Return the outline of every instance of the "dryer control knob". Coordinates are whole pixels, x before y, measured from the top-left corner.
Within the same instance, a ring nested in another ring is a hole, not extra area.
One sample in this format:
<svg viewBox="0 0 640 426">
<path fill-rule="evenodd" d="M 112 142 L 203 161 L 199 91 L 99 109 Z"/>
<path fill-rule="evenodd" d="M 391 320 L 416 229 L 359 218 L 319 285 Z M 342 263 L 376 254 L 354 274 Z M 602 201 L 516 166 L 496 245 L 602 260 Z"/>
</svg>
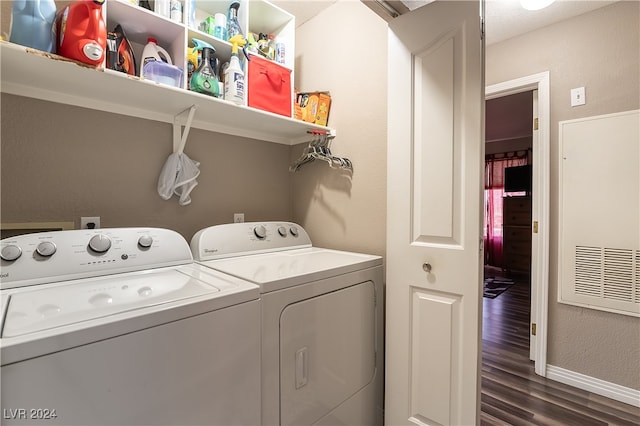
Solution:
<svg viewBox="0 0 640 426">
<path fill-rule="evenodd" d="M 18 259 L 22 254 L 22 251 L 20 247 L 15 245 L 9 245 L 2 247 L 0 254 L 1 259 L 2 259 L 6 261 L 14 261 Z"/>
<path fill-rule="evenodd" d="M 147 235 L 142 235 L 138 240 L 138 245 L 141 247 L 146 249 L 147 248 L 151 247 L 152 243 L 153 243 L 153 239 L 151 236 Z"/>
<path fill-rule="evenodd" d="M 263 225 L 259 225 L 255 227 L 254 228 L 254 233 L 257 238 L 262 239 L 266 238 L 266 229 Z"/>
<path fill-rule="evenodd" d="M 54 255 L 57 249 L 55 244 L 52 242 L 48 241 L 44 241 L 44 242 L 39 243 L 37 247 L 36 246 L 36 251 L 40 256 L 47 257 Z"/>
<path fill-rule="evenodd" d="M 291 236 L 292 235 L 296 237 L 299 235 L 298 230 L 298 228 L 294 226 L 293 225 L 290 229 Z"/>
<path fill-rule="evenodd" d="M 89 242 L 89 248 L 93 251 L 97 253 L 105 253 L 110 249 L 111 245 L 111 241 L 109 237 L 105 235 L 101 234 L 97 234 L 92 237 Z"/>
<path fill-rule="evenodd" d="M 287 235 L 287 231 L 285 227 L 284 226 L 280 226 L 278 229 L 278 233 L 283 237 L 286 237 Z"/>
</svg>

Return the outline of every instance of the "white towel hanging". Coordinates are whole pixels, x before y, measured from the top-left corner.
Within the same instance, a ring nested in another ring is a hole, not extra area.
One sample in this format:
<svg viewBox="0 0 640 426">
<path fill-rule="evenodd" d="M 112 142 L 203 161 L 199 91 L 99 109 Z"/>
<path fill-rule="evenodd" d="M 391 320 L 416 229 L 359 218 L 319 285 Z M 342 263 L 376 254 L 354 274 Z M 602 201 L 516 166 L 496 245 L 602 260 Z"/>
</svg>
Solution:
<svg viewBox="0 0 640 426">
<path fill-rule="evenodd" d="M 198 184 L 196 179 L 200 173 L 199 167 L 200 163 L 191 159 L 183 152 L 191 125 L 195 112 L 196 106 L 192 105 L 189 109 L 182 112 L 174 117 L 173 128 L 173 153 L 169 155 L 161 171 L 158 182 L 157 189 L 161 198 L 168 201 L 175 193 L 179 198 L 178 202 L 182 207 L 191 203 L 190 193 Z M 181 127 L 180 122 L 180 117 L 188 110 L 188 117 L 185 126 L 184 132 L 180 134 Z"/>
</svg>

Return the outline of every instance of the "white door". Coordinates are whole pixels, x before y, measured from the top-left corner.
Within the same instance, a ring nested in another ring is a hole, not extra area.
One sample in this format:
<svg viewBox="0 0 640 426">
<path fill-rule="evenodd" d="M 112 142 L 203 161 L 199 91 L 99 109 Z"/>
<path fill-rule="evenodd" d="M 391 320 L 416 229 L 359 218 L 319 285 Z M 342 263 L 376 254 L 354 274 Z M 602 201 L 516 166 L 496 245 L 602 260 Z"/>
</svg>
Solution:
<svg viewBox="0 0 640 426">
<path fill-rule="evenodd" d="M 385 419 L 387 425 L 479 425 L 479 368 L 481 357 L 482 186 L 484 167 L 484 85 L 483 42 L 481 38 L 480 0 L 472 1 L 437 1 L 394 19 L 389 25 L 388 157 L 387 294 Z"/>
</svg>

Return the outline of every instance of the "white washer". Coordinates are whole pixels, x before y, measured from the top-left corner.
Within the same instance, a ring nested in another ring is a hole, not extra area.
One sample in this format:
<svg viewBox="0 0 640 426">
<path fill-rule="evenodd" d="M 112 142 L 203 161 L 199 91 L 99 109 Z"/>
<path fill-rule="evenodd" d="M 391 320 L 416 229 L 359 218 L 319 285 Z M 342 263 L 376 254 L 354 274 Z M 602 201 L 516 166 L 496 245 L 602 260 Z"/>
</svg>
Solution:
<svg viewBox="0 0 640 426">
<path fill-rule="evenodd" d="M 261 293 L 262 349 L 262 425 L 381 425 L 383 421 L 383 346 L 382 257 L 313 247 L 306 231 L 297 224 L 286 222 L 261 223 L 242 223 L 213 226 L 197 232 L 192 239 L 191 248 L 195 260 L 206 266 L 259 285 Z"/>
<path fill-rule="evenodd" d="M 126 425 L 255 425 L 260 423 L 260 343 L 259 290 L 257 286 L 194 264 L 187 241 L 174 231 L 154 228 L 115 228 L 111 229 L 48 232 L 12 237 L 1 241 L 1 377 L 3 424 Z"/>
</svg>

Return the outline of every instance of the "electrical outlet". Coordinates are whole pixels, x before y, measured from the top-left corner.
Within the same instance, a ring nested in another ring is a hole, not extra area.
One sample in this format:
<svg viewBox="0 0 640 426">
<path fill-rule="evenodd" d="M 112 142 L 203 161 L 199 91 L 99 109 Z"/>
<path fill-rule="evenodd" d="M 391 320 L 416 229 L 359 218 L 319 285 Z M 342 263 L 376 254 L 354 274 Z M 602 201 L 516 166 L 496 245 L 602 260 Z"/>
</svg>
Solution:
<svg viewBox="0 0 640 426">
<path fill-rule="evenodd" d="M 96 229 L 100 228 L 100 217 L 81 217 L 80 220 L 80 228 L 83 229 Z"/>
<path fill-rule="evenodd" d="M 243 223 L 244 221 L 244 213 L 234 213 L 234 219 L 233 217 L 234 223 Z"/>
</svg>

